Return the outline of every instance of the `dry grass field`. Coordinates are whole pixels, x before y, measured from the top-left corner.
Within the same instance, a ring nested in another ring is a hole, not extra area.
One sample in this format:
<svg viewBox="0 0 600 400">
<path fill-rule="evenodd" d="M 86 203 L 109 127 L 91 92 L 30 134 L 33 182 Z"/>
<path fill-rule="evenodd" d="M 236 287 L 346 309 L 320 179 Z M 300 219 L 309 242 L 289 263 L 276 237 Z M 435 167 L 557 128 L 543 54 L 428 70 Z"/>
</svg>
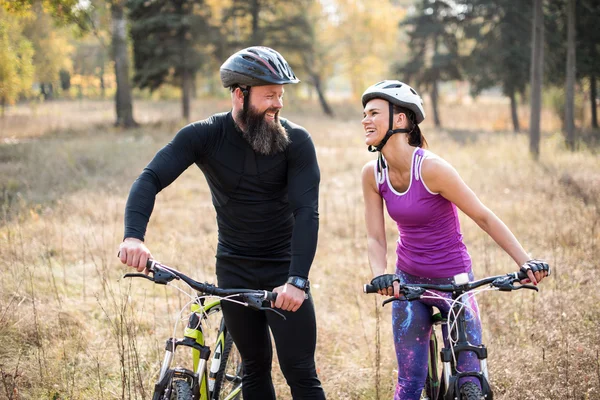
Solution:
<svg viewBox="0 0 600 400">
<path fill-rule="evenodd" d="M 179 103 L 135 103 L 135 115 L 142 126 L 125 132 L 112 127 L 114 107 L 111 101 L 54 102 L 9 109 L 0 127 L 0 399 L 149 399 L 162 355 L 163 342 L 170 334 L 186 298 L 173 288 L 155 286 L 146 281 L 121 281 L 125 269 L 115 257 L 123 229 L 123 209 L 130 185 L 156 151 L 166 144 L 181 125 Z M 484 327 L 484 342 L 488 345 L 490 374 L 496 399 L 600 399 L 600 269 L 600 159 L 595 148 L 583 146 L 575 154 L 566 151 L 552 115 L 545 112 L 540 162 L 529 158 L 527 137 L 506 132 L 509 126 L 507 105 L 477 104 L 442 107 L 443 130 L 435 130 L 428 121 L 422 127 L 432 150 L 451 162 L 482 200 L 506 222 L 529 252 L 552 263 L 553 273 L 540 287 L 540 292 L 484 293 L 479 298 Z M 282 114 L 307 128 L 314 137 L 322 173 L 319 248 L 311 272 L 318 322 L 317 364 L 329 399 L 390 399 L 395 377 L 389 307 L 380 308 L 382 297 L 362 295 L 361 286 L 371 278 L 367 260 L 360 182 L 361 165 L 373 157 L 363 146 L 360 108 L 339 104 L 336 119 L 325 118 L 315 106 L 294 104 Z M 146 240 L 156 259 L 185 271 L 198 280 L 214 281 L 215 221 L 208 190 L 201 172 L 193 167 L 159 195 Z M 473 258 L 476 276 L 506 273 L 516 268 L 506 254 L 472 222 L 461 215 L 466 244 Z M 228 109 L 227 101 L 195 101 L 192 118 L 201 119 L 213 112 Z M 274 368 L 279 399 L 291 398 L 279 371 Z M 389 222 L 389 265 L 394 265 L 395 226 Z M 377 332 L 381 340 L 377 365 Z"/>
</svg>

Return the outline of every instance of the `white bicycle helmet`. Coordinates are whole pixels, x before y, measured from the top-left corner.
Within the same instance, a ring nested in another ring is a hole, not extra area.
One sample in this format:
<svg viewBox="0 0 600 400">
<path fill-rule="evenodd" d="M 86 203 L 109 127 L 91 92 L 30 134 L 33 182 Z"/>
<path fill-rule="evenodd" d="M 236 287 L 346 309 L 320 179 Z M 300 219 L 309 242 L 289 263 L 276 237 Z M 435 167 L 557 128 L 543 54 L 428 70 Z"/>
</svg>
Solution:
<svg viewBox="0 0 600 400">
<path fill-rule="evenodd" d="M 415 123 L 420 124 L 425 118 L 425 113 L 422 99 L 413 88 L 406 84 L 397 80 L 384 80 L 369 87 L 362 95 L 362 100 L 363 108 L 367 102 L 375 98 L 380 98 L 386 100 L 391 103 L 398 106 L 403 107 L 415 113 Z"/>
</svg>

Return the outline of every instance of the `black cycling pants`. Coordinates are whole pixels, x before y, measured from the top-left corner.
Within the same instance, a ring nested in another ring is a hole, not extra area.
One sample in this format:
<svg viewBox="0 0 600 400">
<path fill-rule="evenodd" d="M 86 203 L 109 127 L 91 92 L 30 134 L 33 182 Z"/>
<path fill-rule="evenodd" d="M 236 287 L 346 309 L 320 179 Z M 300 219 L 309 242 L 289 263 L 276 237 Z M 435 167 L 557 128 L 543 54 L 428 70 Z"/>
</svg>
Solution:
<svg viewBox="0 0 600 400">
<path fill-rule="evenodd" d="M 296 312 L 279 311 L 286 316 L 286 321 L 271 311 L 255 311 L 231 302 L 222 301 L 222 308 L 227 328 L 242 356 L 244 373 L 242 389 L 244 400 L 271 400 L 276 398 L 271 376 L 272 350 L 269 328 L 272 332 L 281 369 L 290 389 L 294 400 L 321 400 L 326 398 L 317 375 L 314 358 L 317 334 L 315 313 L 312 298 L 309 297 Z M 274 280 L 283 282 L 276 284 L 260 284 L 252 279 L 253 282 L 244 282 L 239 280 L 240 276 L 233 276 L 217 267 L 217 273 L 220 287 L 245 287 L 255 289 L 260 288 L 270 290 L 274 287 L 283 283 L 287 276 L 287 268 L 276 275 L 282 275 Z M 273 277 L 273 269 L 262 269 L 261 278 Z"/>
</svg>

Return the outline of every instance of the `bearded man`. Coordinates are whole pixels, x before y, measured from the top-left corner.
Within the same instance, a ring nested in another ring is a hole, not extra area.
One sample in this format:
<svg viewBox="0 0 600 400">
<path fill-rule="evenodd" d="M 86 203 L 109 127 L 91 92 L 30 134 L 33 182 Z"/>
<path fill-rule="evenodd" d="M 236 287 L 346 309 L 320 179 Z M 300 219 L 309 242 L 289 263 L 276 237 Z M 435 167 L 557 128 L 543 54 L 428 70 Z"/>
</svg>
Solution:
<svg viewBox="0 0 600 400">
<path fill-rule="evenodd" d="M 299 82 L 285 59 L 275 50 L 265 47 L 250 47 L 233 54 L 220 68 L 222 84 L 231 90 L 232 110 L 188 125 L 181 129 L 170 143 L 160 150 L 132 186 L 126 206 L 124 239 L 119 248 L 121 261 L 141 272 L 145 269 L 147 259 L 153 257 L 144 243 L 146 228 L 154 205 L 156 194 L 166 187 L 194 162 L 203 172 L 209 185 L 217 217 L 218 241 L 216 256 L 216 274 L 219 287 L 270 290 L 279 293 L 274 306 L 286 316 L 285 320 L 271 312 L 254 311 L 230 302 L 221 302 L 226 325 L 242 357 L 244 370 L 242 390 L 244 400 L 263 400 L 276 399 L 271 377 L 272 350 L 269 328 L 273 335 L 280 365 L 294 399 L 326 399 L 317 375 L 314 358 L 316 343 L 316 318 L 309 286 L 308 275 L 316 250 L 318 230 L 318 193 L 320 174 L 313 142 L 308 132 L 300 126 L 278 117 L 283 105 L 284 85 Z"/>
</svg>

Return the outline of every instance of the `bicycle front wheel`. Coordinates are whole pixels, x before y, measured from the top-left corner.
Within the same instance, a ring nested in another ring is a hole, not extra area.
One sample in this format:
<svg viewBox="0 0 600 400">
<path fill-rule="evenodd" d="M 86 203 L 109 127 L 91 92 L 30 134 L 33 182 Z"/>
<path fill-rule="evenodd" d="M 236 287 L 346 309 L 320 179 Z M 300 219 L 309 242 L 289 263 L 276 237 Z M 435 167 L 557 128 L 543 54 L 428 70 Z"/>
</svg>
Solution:
<svg viewBox="0 0 600 400">
<path fill-rule="evenodd" d="M 173 380 L 172 383 L 171 391 L 170 395 L 169 400 L 193 400 L 192 390 L 188 382 L 184 380 Z"/>
<path fill-rule="evenodd" d="M 241 393 L 243 371 L 241 355 L 237 349 L 230 334 L 227 331 L 225 338 L 225 343 L 221 359 L 221 363 L 215 379 L 215 385 L 213 393 L 213 400 L 238 400 L 242 399 L 242 391 Z"/>
<path fill-rule="evenodd" d="M 479 400 L 484 398 L 482 394 L 481 390 L 475 383 L 471 382 L 465 382 L 460 388 L 460 400 Z"/>
</svg>

